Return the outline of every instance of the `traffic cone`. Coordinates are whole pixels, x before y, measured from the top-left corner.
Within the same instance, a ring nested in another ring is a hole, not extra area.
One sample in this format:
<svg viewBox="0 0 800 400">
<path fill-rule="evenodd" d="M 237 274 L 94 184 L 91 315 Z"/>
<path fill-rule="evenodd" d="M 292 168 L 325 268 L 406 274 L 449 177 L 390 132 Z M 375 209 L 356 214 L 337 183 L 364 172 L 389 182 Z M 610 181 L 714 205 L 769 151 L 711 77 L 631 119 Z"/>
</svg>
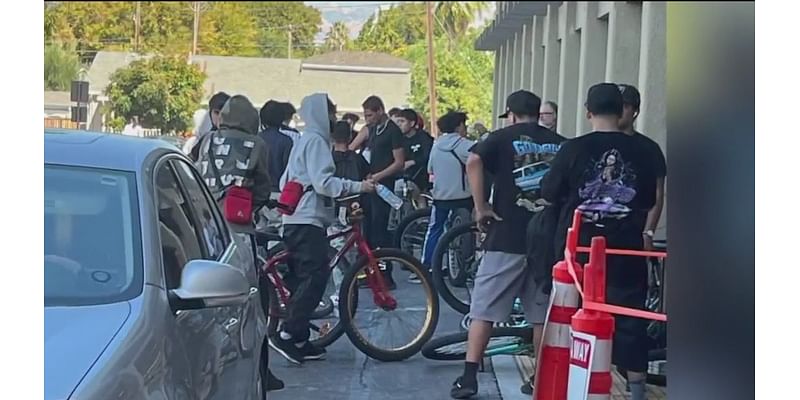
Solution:
<svg viewBox="0 0 800 400">
<path fill-rule="evenodd" d="M 570 322 L 572 317 L 578 310 L 580 302 L 580 295 L 568 270 L 567 261 L 560 261 L 553 267 L 553 287 L 543 335 L 543 340 L 537 356 L 534 383 L 533 400 L 566 400 L 569 368 L 571 337 L 570 332 Z"/>
<path fill-rule="evenodd" d="M 593 354 L 590 366 L 587 359 L 579 359 L 573 356 L 569 363 L 580 368 L 570 368 L 570 380 L 574 379 L 578 380 L 577 374 L 580 369 L 584 370 L 588 367 L 590 374 L 588 389 L 588 398 L 577 392 L 567 400 L 609 400 L 612 386 L 611 364 L 612 352 L 612 342 L 615 320 L 611 314 L 597 311 L 581 309 L 571 318 L 571 327 L 573 331 L 591 335 L 596 338 L 594 348 L 590 350 Z M 592 241 L 589 262 L 584 270 L 584 300 L 600 303 L 605 303 L 606 279 L 606 272 L 605 237 L 594 237 Z M 573 338 L 573 345 L 582 339 Z"/>
</svg>

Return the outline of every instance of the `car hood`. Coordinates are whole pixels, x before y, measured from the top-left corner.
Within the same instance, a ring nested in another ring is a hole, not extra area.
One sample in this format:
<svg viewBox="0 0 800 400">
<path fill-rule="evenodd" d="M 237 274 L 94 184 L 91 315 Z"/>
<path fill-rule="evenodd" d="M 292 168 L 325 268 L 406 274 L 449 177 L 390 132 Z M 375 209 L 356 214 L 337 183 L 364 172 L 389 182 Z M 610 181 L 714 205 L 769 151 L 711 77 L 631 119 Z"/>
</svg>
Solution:
<svg viewBox="0 0 800 400">
<path fill-rule="evenodd" d="M 129 302 L 111 304 L 73 307 L 46 307 L 44 320 L 45 358 L 45 399 L 67 399 L 96 361 L 129 317 L 131 310 Z"/>
</svg>

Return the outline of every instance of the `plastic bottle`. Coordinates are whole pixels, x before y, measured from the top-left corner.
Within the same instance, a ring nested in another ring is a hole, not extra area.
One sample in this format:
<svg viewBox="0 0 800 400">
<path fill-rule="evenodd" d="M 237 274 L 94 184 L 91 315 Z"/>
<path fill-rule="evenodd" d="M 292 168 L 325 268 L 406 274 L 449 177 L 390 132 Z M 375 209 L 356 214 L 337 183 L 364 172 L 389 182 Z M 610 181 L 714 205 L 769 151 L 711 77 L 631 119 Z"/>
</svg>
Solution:
<svg viewBox="0 0 800 400">
<path fill-rule="evenodd" d="M 392 191 L 382 184 L 378 184 L 376 188 L 376 193 L 394 209 L 398 210 L 402 207 L 403 203 L 402 199 L 395 195 Z"/>
</svg>

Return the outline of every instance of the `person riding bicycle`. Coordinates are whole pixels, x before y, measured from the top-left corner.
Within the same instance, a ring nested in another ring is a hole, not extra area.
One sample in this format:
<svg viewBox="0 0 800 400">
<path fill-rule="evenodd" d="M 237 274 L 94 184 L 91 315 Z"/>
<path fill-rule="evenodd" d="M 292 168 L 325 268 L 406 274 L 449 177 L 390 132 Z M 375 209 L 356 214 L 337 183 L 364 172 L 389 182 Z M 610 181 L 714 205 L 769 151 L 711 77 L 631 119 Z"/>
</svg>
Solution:
<svg viewBox="0 0 800 400">
<path fill-rule="evenodd" d="M 289 163 L 281 179 L 281 189 L 285 190 L 289 182 L 300 184 L 305 188 L 292 214 L 283 216 L 283 239 L 290 254 L 288 263 L 291 275 L 295 280 L 287 309 L 287 317 L 276 336 L 269 338 L 270 346 L 292 363 L 300 364 L 304 361 L 324 358 L 326 350 L 314 347 L 309 341 L 309 320 L 312 313 L 319 304 L 329 279 L 328 250 L 325 228 L 334 220 L 333 198 L 359 193 L 373 192 L 375 187 L 372 181 L 366 180 L 359 182 L 334 177 L 335 169 L 331 151 L 330 135 L 336 119 L 336 107 L 325 93 L 316 93 L 302 99 L 299 115 L 305 123 L 305 130 L 292 148 Z"/>
<path fill-rule="evenodd" d="M 423 247 L 422 264 L 430 269 L 435 248 L 444 230 L 444 226 L 451 213 L 458 209 L 472 210 L 473 204 L 470 188 L 466 171 L 466 164 L 469 154 L 469 150 L 475 143 L 466 138 L 466 124 L 467 116 L 464 112 L 450 111 L 437 120 L 437 125 L 442 135 L 434 142 L 429 161 L 427 171 L 433 178 L 433 186 L 432 191 L 433 203 L 430 220 Z M 418 282 L 418 277 L 412 276 L 409 281 Z"/>
</svg>

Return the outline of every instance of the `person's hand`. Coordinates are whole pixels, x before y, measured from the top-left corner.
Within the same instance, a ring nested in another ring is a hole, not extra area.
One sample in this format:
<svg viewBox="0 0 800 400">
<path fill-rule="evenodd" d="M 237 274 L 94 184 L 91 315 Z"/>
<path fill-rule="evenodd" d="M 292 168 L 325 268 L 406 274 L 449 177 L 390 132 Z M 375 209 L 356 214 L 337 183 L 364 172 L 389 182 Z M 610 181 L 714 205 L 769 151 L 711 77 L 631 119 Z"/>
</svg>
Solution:
<svg viewBox="0 0 800 400">
<path fill-rule="evenodd" d="M 643 235 L 643 243 L 644 241 L 643 249 L 646 251 L 654 251 L 655 249 L 653 243 L 653 238 L 647 235 Z"/>
<path fill-rule="evenodd" d="M 487 207 L 482 209 L 475 209 L 475 218 L 479 231 L 483 232 L 487 232 L 489 226 L 495 221 L 502 221 L 502 218 L 497 215 L 491 208 Z"/>
<path fill-rule="evenodd" d="M 375 191 L 375 183 L 369 178 L 361 182 L 361 184 L 362 192 L 367 193 L 371 193 Z"/>
</svg>

